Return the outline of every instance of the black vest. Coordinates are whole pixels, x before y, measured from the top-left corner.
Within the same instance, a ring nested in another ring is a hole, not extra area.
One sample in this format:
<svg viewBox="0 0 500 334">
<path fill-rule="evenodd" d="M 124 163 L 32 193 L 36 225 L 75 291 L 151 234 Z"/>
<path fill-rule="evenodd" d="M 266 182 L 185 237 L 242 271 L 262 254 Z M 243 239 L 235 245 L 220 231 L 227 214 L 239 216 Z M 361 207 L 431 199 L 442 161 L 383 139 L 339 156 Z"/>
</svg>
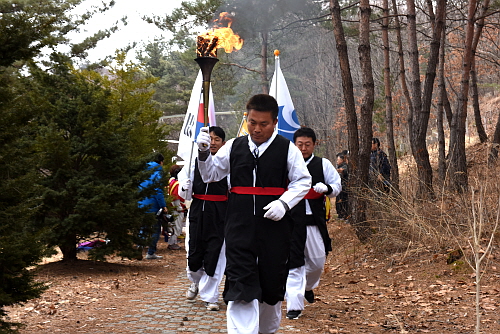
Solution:
<svg viewBox="0 0 500 334">
<path fill-rule="evenodd" d="M 243 186 L 241 187 L 278 187 L 286 189 L 288 182 L 287 160 L 290 141 L 282 136 L 278 135 L 276 137 L 261 156 L 255 158 L 248 145 L 248 140 L 247 136 L 239 137 L 234 140 L 230 156 L 230 173 L 231 187 Z M 237 195 L 241 196 L 255 197 L 255 215 L 263 217 L 264 213 L 263 207 L 272 201 L 279 198 L 279 196 L 273 195 L 261 195 L 257 196 L 247 195 Z M 256 175 L 255 186 L 253 183 L 253 173 L 255 167 Z"/>
<path fill-rule="evenodd" d="M 331 240 L 329 236 L 326 221 L 325 196 L 321 196 L 319 199 L 308 199 L 312 214 L 307 217 L 306 212 L 305 199 L 301 200 L 291 211 L 294 220 L 302 220 L 306 222 L 306 225 L 317 225 L 322 237 L 325 248 L 326 254 L 332 250 L 331 245 Z M 314 156 L 307 166 L 312 178 L 312 184 L 313 186 L 319 182 L 325 183 L 324 175 L 323 173 L 322 158 Z M 292 253 L 292 261 L 299 261 L 296 263 L 291 262 L 296 266 L 300 266 L 300 258 L 301 258 L 300 251 Z M 299 248 L 302 249 L 302 243 L 305 243 L 305 238 L 301 238 L 300 236 L 296 236 L 295 238 Z"/>
<path fill-rule="evenodd" d="M 193 194 L 206 195 L 227 195 L 228 190 L 227 181 L 227 176 L 218 182 L 204 183 L 201 177 L 198 167 L 197 160 L 195 164 L 193 187 Z"/>
<path fill-rule="evenodd" d="M 309 204 L 315 220 L 315 225 L 325 224 L 326 219 L 326 212 L 324 200 L 325 200 L 324 196 L 317 199 L 309 199 Z M 312 177 L 312 185 L 319 183 L 317 182 L 325 183 L 324 175 L 323 172 L 322 159 L 316 156 L 314 156 L 307 166 L 308 170 Z"/>
</svg>

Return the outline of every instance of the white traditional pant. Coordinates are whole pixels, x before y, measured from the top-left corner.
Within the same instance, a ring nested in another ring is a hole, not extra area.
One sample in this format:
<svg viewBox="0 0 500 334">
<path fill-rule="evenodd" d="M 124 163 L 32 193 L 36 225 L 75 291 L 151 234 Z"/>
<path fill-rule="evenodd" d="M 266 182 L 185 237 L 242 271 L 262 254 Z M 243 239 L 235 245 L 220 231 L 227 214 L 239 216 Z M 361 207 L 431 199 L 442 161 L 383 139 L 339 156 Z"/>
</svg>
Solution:
<svg viewBox="0 0 500 334">
<path fill-rule="evenodd" d="M 323 271 L 326 258 L 325 253 L 325 249 L 322 237 L 317 226 L 311 225 L 307 227 L 307 235 L 304 254 L 305 254 L 305 265 L 298 268 L 290 269 L 287 279 L 286 290 L 287 312 L 293 310 L 304 310 L 304 292 L 307 290 L 312 290 L 318 286 L 320 281 L 320 277 Z"/>
<path fill-rule="evenodd" d="M 321 275 L 323 271 L 326 258 L 325 247 L 319 230 L 317 226 L 312 225 L 307 227 L 307 234 L 305 250 L 305 256 L 306 282 L 305 290 L 307 291 L 312 290 L 319 285 Z"/>
<path fill-rule="evenodd" d="M 250 302 L 240 301 L 229 301 L 227 308 L 227 328 L 228 334 L 267 334 L 274 333 L 279 329 L 281 318 L 281 301 L 274 305 L 269 305 L 265 303 L 259 303 L 257 299 Z"/>
<path fill-rule="evenodd" d="M 182 234 L 182 229 L 185 223 L 184 220 L 184 213 L 181 211 L 176 211 L 173 213 L 177 216 L 174 222 L 173 230 L 173 234 L 169 237 L 168 241 L 169 245 L 173 245 L 178 243 L 178 236 Z M 177 199 L 172 202 L 173 205 L 180 208 L 180 201 Z"/>
<path fill-rule="evenodd" d="M 189 269 L 189 265 L 187 265 L 186 270 L 187 276 L 190 281 L 194 283 L 198 284 L 199 294 L 200 297 L 203 301 L 211 303 L 217 303 L 219 296 L 219 287 L 221 282 L 223 278 L 226 265 L 225 248 L 225 241 L 221 248 L 217 264 L 213 277 L 206 274 L 203 267 L 198 270 L 194 272 Z M 186 257 L 189 253 L 189 225 L 187 228 L 185 243 L 186 247 Z M 187 224 L 189 224 L 189 220 L 187 220 Z"/>
<path fill-rule="evenodd" d="M 285 297 L 287 302 L 286 304 L 287 312 L 293 310 L 304 310 L 304 295 L 306 284 L 306 271 L 305 266 L 301 266 L 301 267 L 290 269 L 287 279 L 286 288 L 286 292 Z"/>
</svg>

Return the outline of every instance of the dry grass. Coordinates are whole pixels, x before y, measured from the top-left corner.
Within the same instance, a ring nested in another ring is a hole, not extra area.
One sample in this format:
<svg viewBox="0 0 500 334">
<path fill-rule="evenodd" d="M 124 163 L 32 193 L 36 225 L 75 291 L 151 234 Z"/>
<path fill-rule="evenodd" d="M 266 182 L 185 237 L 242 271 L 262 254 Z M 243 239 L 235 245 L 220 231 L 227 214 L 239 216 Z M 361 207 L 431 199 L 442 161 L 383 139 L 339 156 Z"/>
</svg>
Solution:
<svg viewBox="0 0 500 334">
<path fill-rule="evenodd" d="M 442 182 L 438 180 L 436 171 L 435 179 L 435 200 L 420 200 L 415 197 L 418 184 L 415 168 L 408 162 L 402 162 L 406 167 L 400 177 L 400 184 L 401 194 L 392 193 L 381 195 L 369 190 L 368 218 L 374 234 L 370 242 L 376 252 L 383 254 L 404 253 L 408 256 L 422 251 L 445 252 L 460 248 L 467 248 L 468 240 L 471 236 L 471 225 L 479 205 L 485 222 L 481 237 L 487 238 L 491 235 L 498 210 L 498 199 L 500 195 L 500 166 L 487 167 L 488 144 L 474 144 L 468 148 L 469 183 L 470 187 L 468 192 L 459 194 L 448 191 Z M 480 191 L 484 196 L 477 196 Z M 436 164 L 438 159 L 433 159 Z"/>
</svg>

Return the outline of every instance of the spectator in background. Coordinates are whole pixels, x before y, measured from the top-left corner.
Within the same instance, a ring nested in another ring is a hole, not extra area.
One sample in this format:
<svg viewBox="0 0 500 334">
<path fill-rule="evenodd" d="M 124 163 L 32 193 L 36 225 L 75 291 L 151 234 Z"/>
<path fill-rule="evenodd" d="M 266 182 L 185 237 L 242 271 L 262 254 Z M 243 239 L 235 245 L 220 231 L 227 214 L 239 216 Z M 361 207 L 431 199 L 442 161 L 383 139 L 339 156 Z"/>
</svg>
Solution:
<svg viewBox="0 0 500 334">
<path fill-rule="evenodd" d="M 139 207 L 147 207 L 146 215 L 147 215 L 146 219 L 151 222 L 151 227 L 144 226 L 141 230 L 142 233 L 150 229 L 151 233 L 151 240 L 146 257 L 146 259 L 160 259 L 163 257 L 156 254 L 157 246 L 161 231 L 162 225 L 162 219 L 160 216 L 161 211 L 167 213 L 166 203 L 163 191 L 163 187 L 160 185 L 163 169 L 162 169 L 164 158 L 163 154 L 158 154 L 156 160 L 148 163 L 147 170 L 152 172 L 149 178 L 140 184 L 139 189 L 143 190 L 156 184 L 155 193 L 151 196 L 139 201 Z"/>
<path fill-rule="evenodd" d="M 348 167 L 348 159 L 347 152 L 345 149 L 344 151 L 336 155 L 337 159 L 337 171 L 341 177 L 341 181 L 342 191 L 337 195 L 336 200 L 336 209 L 338 218 L 343 219 L 348 219 L 348 197 L 347 186 L 349 174 Z"/>
<path fill-rule="evenodd" d="M 387 157 L 386 153 L 380 149 L 380 140 L 374 136 L 372 139 L 372 143 L 370 159 L 370 188 L 378 190 L 388 193 L 390 190 L 390 179 L 391 167 Z"/>
<path fill-rule="evenodd" d="M 177 177 L 182 168 L 181 166 L 177 165 L 172 165 L 170 169 L 170 174 L 171 178 L 169 180 L 169 194 L 172 198 L 172 205 L 175 211 L 174 212 L 175 218 L 172 235 L 168 239 L 169 244 L 168 249 L 175 250 L 180 250 L 181 248 L 178 244 L 178 239 L 182 232 L 182 229 L 185 221 L 185 217 L 184 213 L 185 209 L 184 204 L 184 200 L 179 194 L 179 183 Z"/>
</svg>

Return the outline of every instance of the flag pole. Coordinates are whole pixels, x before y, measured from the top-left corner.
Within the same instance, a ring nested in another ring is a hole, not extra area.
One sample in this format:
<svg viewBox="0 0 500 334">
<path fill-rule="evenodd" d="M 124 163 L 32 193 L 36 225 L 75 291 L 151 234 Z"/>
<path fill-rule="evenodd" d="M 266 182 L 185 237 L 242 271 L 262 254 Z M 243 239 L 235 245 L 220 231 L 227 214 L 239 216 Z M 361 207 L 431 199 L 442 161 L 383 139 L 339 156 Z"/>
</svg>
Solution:
<svg viewBox="0 0 500 334">
<path fill-rule="evenodd" d="M 278 84 L 276 76 L 277 76 L 279 65 L 279 58 L 280 52 L 277 48 L 275 51 L 274 49 L 275 61 L 275 84 L 276 82 L 275 91 L 275 97 L 277 100 L 278 94 Z"/>
<path fill-rule="evenodd" d="M 240 123 L 239 130 L 238 128 L 237 136 L 241 136 L 242 131 L 243 127 L 243 125 L 244 125 L 247 118 L 247 112 L 244 112 L 242 120 Z"/>
</svg>

